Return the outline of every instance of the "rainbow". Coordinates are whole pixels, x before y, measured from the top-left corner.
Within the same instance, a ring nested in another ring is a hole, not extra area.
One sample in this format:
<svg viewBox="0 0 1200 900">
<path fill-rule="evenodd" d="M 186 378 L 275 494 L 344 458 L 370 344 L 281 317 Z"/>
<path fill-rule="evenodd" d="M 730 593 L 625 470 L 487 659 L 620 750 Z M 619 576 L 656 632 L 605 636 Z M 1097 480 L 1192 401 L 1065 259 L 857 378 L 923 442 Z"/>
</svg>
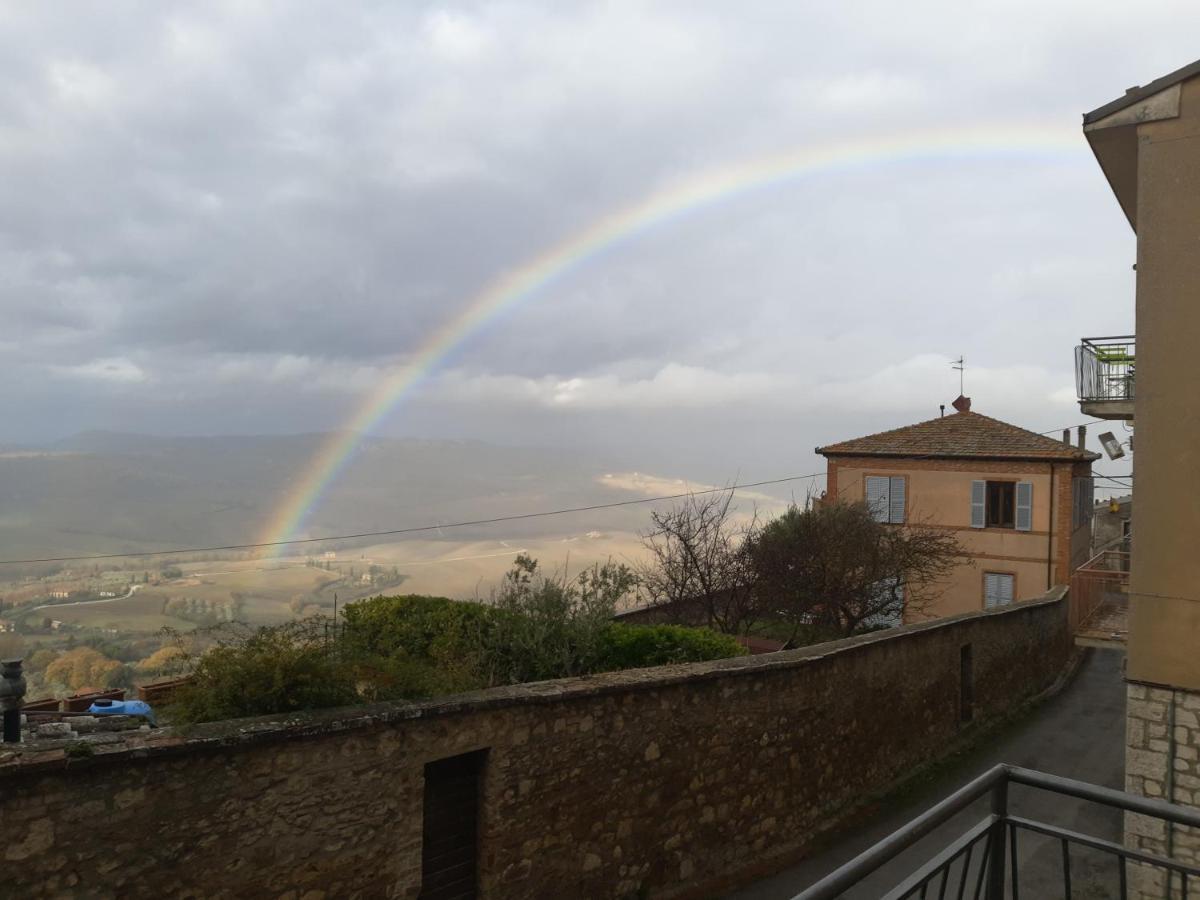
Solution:
<svg viewBox="0 0 1200 900">
<path fill-rule="evenodd" d="M 430 375 L 447 356 L 490 323 L 606 251 L 679 218 L 754 190 L 809 176 L 874 165 L 960 158 L 1036 158 L 1084 152 L 1076 130 L 1057 124 L 1021 123 L 989 127 L 913 131 L 806 148 L 799 151 L 743 162 L 695 174 L 668 185 L 637 202 L 606 215 L 519 266 L 498 275 L 428 338 L 407 360 L 366 395 L 341 429 L 329 436 L 273 512 L 259 542 L 276 546 L 296 538 L 306 519 L 350 461 L 359 443 Z"/>
</svg>

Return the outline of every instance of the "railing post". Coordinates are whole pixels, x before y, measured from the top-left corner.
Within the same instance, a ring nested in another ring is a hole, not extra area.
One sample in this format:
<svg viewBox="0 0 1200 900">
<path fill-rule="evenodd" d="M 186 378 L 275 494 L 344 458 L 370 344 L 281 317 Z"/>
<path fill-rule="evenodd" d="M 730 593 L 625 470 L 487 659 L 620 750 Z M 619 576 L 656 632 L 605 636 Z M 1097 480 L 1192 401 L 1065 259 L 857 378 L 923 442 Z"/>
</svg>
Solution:
<svg viewBox="0 0 1200 900">
<path fill-rule="evenodd" d="M 998 780 L 991 790 L 991 799 L 992 813 L 995 819 L 990 829 L 988 839 L 988 862 L 986 900 L 1004 900 L 1005 887 L 1006 835 L 1008 811 L 1008 774 Z"/>
</svg>

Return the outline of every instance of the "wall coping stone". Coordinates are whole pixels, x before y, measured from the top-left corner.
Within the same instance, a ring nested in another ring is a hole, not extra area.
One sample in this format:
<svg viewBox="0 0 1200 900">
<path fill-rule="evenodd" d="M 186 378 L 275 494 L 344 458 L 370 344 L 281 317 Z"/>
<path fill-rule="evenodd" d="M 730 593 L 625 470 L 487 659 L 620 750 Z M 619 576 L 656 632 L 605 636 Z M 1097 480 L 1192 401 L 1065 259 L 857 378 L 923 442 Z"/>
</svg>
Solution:
<svg viewBox="0 0 1200 900">
<path fill-rule="evenodd" d="M 986 610 L 970 612 L 790 650 L 710 661 L 633 669 L 492 688 L 415 702 L 400 701 L 240 719 L 189 726 L 113 733 L 120 740 L 93 743 L 94 753 L 81 759 L 70 754 L 64 740 L 32 741 L 20 744 L 0 744 L 0 779 L 157 757 L 221 751 L 252 744 L 269 743 L 380 728 L 405 721 L 530 704 L 542 704 L 635 691 L 649 691 L 685 684 L 799 668 L 875 645 L 950 628 L 970 621 L 1021 614 L 1063 602 L 1069 588 L 1060 584 L 1036 598 Z"/>
</svg>

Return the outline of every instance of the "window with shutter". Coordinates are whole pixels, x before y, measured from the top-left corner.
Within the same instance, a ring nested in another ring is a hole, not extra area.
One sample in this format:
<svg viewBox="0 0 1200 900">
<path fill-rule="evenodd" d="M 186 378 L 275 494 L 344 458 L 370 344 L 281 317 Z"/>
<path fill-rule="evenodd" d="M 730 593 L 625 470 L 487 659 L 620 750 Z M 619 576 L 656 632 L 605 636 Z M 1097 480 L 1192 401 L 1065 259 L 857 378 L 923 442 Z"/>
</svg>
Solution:
<svg viewBox="0 0 1200 900">
<path fill-rule="evenodd" d="M 865 487 L 866 501 L 874 519 L 880 522 L 887 522 L 889 517 L 890 491 L 889 478 L 880 476 L 867 476 L 865 480 Z"/>
<path fill-rule="evenodd" d="M 865 476 L 865 489 L 866 501 L 875 520 L 881 522 L 903 524 L 905 520 L 906 493 L 905 488 L 906 484 L 904 476 Z"/>
<path fill-rule="evenodd" d="M 905 492 L 906 484 L 904 476 L 892 476 L 890 480 L 889 522 L 902 525 L 905 521 Z"/>
<path fill-rule="evenodd" d="M 1007 481 L 971 481 L 971 526 L 975 528 L 1002 528 L 1024 530 L 1032 530 L 1032 483 Z"/>
<path fill-rule="evenodd" d="M 986 609 L 1013 603 L 1014 585 L 1014 578 L 1013 574 L 986 572 L 984 576 L 984 601 Z"/>
<path fill-rule="evenodd" d="M 1015 529 L 1027 531 L 1032 530 L 1032 483 L 1019 481 L 1016 485 L 1016 504 Z"/>
<path fill-rule="evenodd" d="M 973 481 L 971 487 L 971 526 L 975 528 L 984 528 L 986 524 L 986 495 L 987 483 L 983 481 Z"/>
</svg>

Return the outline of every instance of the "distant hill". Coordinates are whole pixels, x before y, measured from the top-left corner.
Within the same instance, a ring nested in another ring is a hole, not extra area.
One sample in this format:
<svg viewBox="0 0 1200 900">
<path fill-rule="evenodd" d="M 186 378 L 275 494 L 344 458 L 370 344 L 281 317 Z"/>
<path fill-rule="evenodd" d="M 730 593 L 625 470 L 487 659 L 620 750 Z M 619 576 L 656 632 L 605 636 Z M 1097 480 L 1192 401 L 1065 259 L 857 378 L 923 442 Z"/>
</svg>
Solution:
<svg viewBox="0 0 1200 900">
<path fill-rule="evenodd" d="M 289 494 L 329 435 L 164 437 L 108 432 L 87 432 L 45 447 L 0 448 L 0 552 L 5 558 L 135 551 L 249 542 L 259 539 L 278 504 Z M 348 531 L 369 531 L 483 518 L 622 499 L 632 495 L 598 485 L 596 476 L 620 464 L 550 449 L 503 447 L 472 441 L 437 441 L 370 438 L 362 443 L 355 457 L 305 524 L 306 534 L 320 536 Z M 506 533 L 537 535 L 564 524 L 533 520 Z M 635 506 L 625 518 L 632 529 L 645 524 L 646 511 Z M 455 533 L 465 539 L 488 536 L 481 528 Z"/>
</svg>

